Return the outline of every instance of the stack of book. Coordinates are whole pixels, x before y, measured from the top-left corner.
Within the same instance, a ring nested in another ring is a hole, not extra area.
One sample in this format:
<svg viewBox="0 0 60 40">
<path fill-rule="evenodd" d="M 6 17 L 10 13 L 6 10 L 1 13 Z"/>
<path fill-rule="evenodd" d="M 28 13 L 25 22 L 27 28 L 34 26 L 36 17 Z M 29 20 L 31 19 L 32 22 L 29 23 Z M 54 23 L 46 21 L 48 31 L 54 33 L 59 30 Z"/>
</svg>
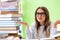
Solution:
<svg viewBox="0 0 60 40">
<path fill-rule="evenodd" d="M 14 11 L 18 10 L 18 6 L 17 8 L 18 4 L 18 2 L 16 1 L 10 0 L 12 1 L 2 1 L 0 5 L 0 10 L 7 11 L 5 10 L 10 11 Z"/>
<path fill-rule="evenodd" d="M 18 5 L 18 0 L 8 0 L 6 1 L 1 1 L 0 4 L 0 36 L 2 34 L 3 35 L 5 33 L 17 33 L 20 25 L 17 25 L 17 21 L 21 21 L 22 20 L 19 20 L 23 18 L 19 18 L 23 15 L 19 14 L 18 10 L 19 12 Z"/>
<path fill-rule="evenodd" d="M 14 33 L 15 32 L 16 34 L 17 30 L 17 26 L 18 27 L 16 23 L 18 21 L 18 17 L 13 17 L 12 14 L 7 14 L 5 15 L 0 15 L 0 33 L 3 33 L 1 32 L 6 33 Z"/>
</svg>

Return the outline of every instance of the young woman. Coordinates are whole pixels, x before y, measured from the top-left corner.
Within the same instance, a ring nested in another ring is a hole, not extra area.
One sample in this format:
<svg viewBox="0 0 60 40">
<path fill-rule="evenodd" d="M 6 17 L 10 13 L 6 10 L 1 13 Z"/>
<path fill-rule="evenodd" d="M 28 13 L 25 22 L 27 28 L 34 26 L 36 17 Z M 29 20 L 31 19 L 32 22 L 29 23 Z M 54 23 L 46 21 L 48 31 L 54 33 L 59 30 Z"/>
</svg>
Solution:
<svg viewBox="0 0 60 40">
<path fill-rule="evenodd" d="M 26 28 L 27 38 L 31 38 L 34 39 L 38 38 L 38 39 L 42 38 L 51 37 L 57 33 L 56 26 L 56 25 L 60 23 L 60 21 L 59 20 L 54 23 L 51 23 L 50 21 L 48 9 L 45 7 L 38 7 L 35 12 L 35 21 L 32 25 L 30 29 L 28 25 L 28 24 L 24 22 L 18 22 L 18 24 L 22 24 L 26 26 Z"/>
</svg>

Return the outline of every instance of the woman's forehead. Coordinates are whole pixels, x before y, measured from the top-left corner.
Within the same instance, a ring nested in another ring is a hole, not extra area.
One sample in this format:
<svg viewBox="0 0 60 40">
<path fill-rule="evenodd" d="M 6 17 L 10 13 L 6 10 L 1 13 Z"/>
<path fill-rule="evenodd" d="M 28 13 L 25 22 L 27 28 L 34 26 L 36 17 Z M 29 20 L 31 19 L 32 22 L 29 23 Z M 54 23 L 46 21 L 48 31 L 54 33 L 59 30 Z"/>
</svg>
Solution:
<svg viewBox="0 0 60 40">
<path fill-rule="evenodd" d="M 42 9 L 38 9 L 37 12 L 44 12 Z"/>
</svg>

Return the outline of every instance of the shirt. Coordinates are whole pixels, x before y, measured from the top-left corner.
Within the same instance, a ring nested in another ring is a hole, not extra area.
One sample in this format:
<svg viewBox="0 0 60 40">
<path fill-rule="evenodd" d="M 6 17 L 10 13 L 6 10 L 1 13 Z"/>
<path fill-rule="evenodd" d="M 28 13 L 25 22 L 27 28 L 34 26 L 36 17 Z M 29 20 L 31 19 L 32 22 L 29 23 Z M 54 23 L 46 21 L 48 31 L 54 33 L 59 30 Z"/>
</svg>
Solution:
<svg viewBox="0 0 60 40">
<path fill-rule="evenodd" d="M 34 22 L 30 28 L 26 30 L 26 34 L 28 39 L 36 39 L 36 25 L 35 27 L 36 22 L 35 24 Z M 48 37 L 52 37 L 53 35 L 57 34 L 57 29 L 53 27 L 53 23 L 51 23 L 50 26 L 50 36 Z M 44 26 L 45 25 L 41 26 L 40 25 L 39 32 L 39 38 L 42 39 L 40 38 L 45 38 L 46 36 L 44 35 L 46 35 L 44 31 L 43 33 Z"/>
</svg>

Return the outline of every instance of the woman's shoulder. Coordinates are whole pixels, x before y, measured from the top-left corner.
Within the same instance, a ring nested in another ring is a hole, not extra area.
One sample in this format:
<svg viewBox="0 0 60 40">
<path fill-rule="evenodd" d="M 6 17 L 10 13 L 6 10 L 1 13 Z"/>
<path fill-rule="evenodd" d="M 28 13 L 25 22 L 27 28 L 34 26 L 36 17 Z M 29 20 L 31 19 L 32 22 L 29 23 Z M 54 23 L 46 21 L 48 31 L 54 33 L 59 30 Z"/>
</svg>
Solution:
<svg viewBox="0 0 60 40">
<path fill-rule="evenodd" d="M 31 32 L 34 31 L 35 33 L 35 26 L 36 28 L 35 23 L 34 21 L 29 28 Z"/>
<path fill-rule="evenodd" d="M 50 28 L 53 28 L 54 30 L 54 22 L 51 22 L 50 24 Z"/>
<path fill-rule="evenodd" d="M 35 29 L 36 25 L 36 24 L 37 23 L 33 22 L 30 27 L 31 28 Z"/>
<path fill-rule="evenodd" d="M 31 25 L 31 26 L 35 26 L 36 24 L 34 21 Z"/>
</svg>

